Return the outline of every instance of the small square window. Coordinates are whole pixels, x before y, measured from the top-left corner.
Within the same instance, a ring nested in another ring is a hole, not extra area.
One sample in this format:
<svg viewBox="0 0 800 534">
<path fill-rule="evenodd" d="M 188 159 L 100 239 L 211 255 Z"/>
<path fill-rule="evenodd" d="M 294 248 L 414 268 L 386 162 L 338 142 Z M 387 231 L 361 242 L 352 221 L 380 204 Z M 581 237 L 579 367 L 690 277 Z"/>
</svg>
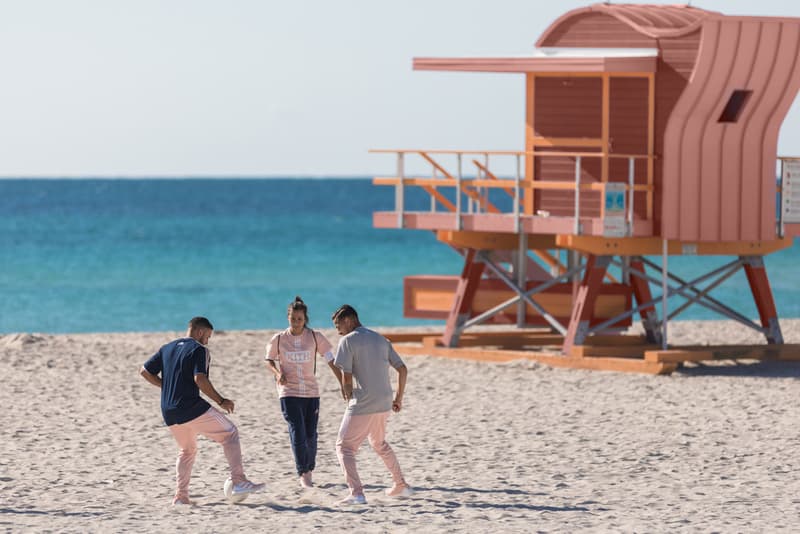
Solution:
<svg viewBox="0 0 800 534">
<path fill-rule="evenodd" d="M 750 90 L 734 90 L 724 108 L 717 122 L 724 123 L 733 123 L 737 122 L 745 105 L 753 92 Z"/>
</svg>

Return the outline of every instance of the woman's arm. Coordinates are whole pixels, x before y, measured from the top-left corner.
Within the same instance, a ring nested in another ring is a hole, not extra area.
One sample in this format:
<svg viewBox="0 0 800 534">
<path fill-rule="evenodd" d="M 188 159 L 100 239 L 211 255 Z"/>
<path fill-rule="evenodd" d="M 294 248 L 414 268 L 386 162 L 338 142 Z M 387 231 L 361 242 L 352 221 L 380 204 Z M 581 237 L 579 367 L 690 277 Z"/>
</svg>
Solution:
<svg viewBox="0 0 800 534">
<path fill-rule="evenodd" d="M 270 371 L 275 377 L 278 383 L 282 385 L 286 384 L 286 378 L 282 371 L 277 367 L 274 360 L 267 360 L 266 362 L 268 371 Z"/>
</svg>

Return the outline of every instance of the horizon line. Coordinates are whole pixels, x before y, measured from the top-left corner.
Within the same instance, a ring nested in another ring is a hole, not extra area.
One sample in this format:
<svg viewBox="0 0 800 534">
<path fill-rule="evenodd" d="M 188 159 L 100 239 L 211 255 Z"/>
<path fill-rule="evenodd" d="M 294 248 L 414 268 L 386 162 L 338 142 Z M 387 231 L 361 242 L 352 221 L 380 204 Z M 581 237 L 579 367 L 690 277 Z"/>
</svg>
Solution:
<svg viewBox="0 0 800 534">
<path fill-rule="evenodd" d="M 25 176 L 0 176 L 0 181 L 5 180 L 190 180 L 194 179 L 207 180 L 238 180 L 259 179 L 263 180 L 282 179 L 372 179 L 374 175 L 342 175 L 336 174 L 322 175 L 209 175 L 166 175 L 162 176 L 156 175 L 93 175 L 77 176 L 71 175 L 65 176 L 47 175 Z"/>
</svg>

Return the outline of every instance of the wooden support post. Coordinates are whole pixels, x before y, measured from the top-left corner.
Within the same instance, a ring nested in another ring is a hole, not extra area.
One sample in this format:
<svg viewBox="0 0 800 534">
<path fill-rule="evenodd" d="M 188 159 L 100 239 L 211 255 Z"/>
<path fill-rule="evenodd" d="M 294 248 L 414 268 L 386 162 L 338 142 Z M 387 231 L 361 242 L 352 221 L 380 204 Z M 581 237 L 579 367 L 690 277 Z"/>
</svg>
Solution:
<svg viewBox="0 0 800 534">
<path fill-rule="evenodd" d="M 654 344 L 661 344 L 662 339 L 660 324 L 655 306 L 649 306 L 640 310 L 640 315 L 646 335 L 647 341 Z M 632 289 L 636 303 L 640 305 L 653 300 L 648 281 L 634 274 L 630 274 L 630 285 Z M 644 264 L 639 256 L 631 258 L 630 263 L 631 269 L 642 273 L 646 273 Z"/>
<path fill-rule="evenodd" d="M 527 276 L 526 268 L 529 258 L 527 254 L 528 243 L 526 234 L 520 232 L 519 237 L 519 245 L 515 265 L 515 275 L 517 279 L 517 285 L 524 290 L 526 288 Z M 527 308 L 527 303 L 521 298 L 517 307 L 517 327 L 522 329 L 525 325 Z"/>
<path fill-rule="evenodd" d="M 474 249 L 467 249 L 468 251 L 465 256 L 464 265 L 455 295 L 454 301 L 447 320 L 442 338 L 443 345 L 447 347 L 456 347 L 458 343 L 460 328 L 470 316 L 473 300 L 485 267 L 484 263 L 475 260 L 478 252 Z"/>
<path fill-rule="evenodd" d="M 761 324 L 765 331 L 766 340 L 770 344 L 784 344 L 778 319 L 777 312 L 762 256 L 743 256 L 744 269 L 759 313 Z"/>
<path fill-rule="evenodd" d="M 535 171 L 535 162 L 533 154 L 535 147 L 534 141 L 535 133 L 534 121 L 535 117 L 535 93 L 536 75 L 533 73 L 526 73 L 526 106 L 525 145 L 525 180 L 532 181 L 536 180 Z M 526 215 L 531 215 L 534 213 L 535 201 L 535 190 L 526 186 L 523 196 L 524 200 L 522 208 L 522 213 Z"/>
<path fill-rule="evenodd" d="M 566 355 L 570 356 L 573 346 L 583 344 L 588 334 L 590 320 L 593 314 L 595 300 L 600 291 L 611 257 L 605 256 L 588 255 L 583 278 L 574 301 L 570 321 L 561 351 Z"/>
<path fill-rule="evenodd" d="M 603 74 L 601 78 L 602 88 L 601 108 L 602 120 L 601 124 L 602 150 L 603 155 L 601 161 L 601 181 L 607 184 L 609 176 L 609 155 L 612 151 L 611 147 L 610 132 L 610 78 L 608 74 Z"/>
</svg>

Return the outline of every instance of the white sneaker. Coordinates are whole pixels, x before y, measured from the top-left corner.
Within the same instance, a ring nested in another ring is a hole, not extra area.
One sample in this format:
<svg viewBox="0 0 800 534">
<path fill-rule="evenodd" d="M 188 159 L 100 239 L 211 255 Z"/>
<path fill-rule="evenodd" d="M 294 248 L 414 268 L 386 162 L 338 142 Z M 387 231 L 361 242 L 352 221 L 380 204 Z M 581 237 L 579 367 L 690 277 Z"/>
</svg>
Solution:
<svg viewBox="0 0 800 534">
<path fill-rule="evenodd" d="M 411 487 L 407 485 L 401 486 L 394 486 L 384 491 L 388 497 L 397 498 L 408 498 L 414 495 L 414 491 Z"/>
<path fill-rule="evenodd" d="M 340 501 L 339 500 L 339 504 L 346 505 L 359 505 L 368 504 L 364 495 L 350 495 Z"/>
<path fill-rule="evenodd" d="M 246 480 L 236 484 L 235 483 L 231 491 L 232 495 L 239 495 L 253 493 L 262 491 L 265 487 L 265 483 L 261 483 L 257 484 Z"/>
</svg>

